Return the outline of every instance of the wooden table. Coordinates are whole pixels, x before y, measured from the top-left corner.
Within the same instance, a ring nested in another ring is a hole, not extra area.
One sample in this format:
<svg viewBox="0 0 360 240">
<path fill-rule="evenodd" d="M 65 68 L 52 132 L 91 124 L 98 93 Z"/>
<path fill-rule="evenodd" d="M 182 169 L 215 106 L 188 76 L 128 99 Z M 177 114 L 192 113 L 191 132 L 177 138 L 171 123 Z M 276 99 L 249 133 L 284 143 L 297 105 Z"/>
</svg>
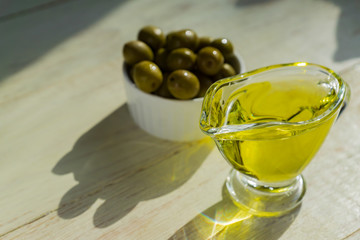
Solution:
<svg viewBox="0 0 360 240">
<path fill-rule="evenodd" d="M 173 1 L 157 0 L 149 1 L 41 0 L 31 1 L 1 1 L 0 6 L 0 239 L 250 239 L 360 239 L 360 84 L 360 1 L 310 0 L 299 1 L 279 0 Z M 338 121 L 318 154 L 304 172 L 307 183 L 307 192 L 301 207 L 282 217 L 259 218 L 240 211 L 232 204 L 224 189 L 224 181 L 230 169 L 210 139 L 187 143 L 178 143 L 157 139 L 139 129 L 129 115 L 121 75 L 122 47 L 125 42 L 136 38 L 137 30 L 147 24 L 157 25 L 166 31 L 192 28 L 201 35 L 224 36 L 230 38 L 245 60 L 248 70 L 276 63 L 299 61 L 313 62 L 327 66 L 340 73 L 352 87 L 352 100 L 345 113 Z"/>
</svg>

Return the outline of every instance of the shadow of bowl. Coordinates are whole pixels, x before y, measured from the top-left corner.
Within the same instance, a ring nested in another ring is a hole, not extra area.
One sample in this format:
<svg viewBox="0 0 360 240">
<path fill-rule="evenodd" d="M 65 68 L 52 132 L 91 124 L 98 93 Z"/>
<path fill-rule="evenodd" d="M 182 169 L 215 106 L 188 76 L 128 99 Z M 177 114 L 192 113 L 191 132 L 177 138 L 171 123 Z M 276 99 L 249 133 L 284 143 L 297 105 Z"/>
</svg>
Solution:
<svg viewBox="0 0 360 240">
<path fill-rule="evenodd" d="M 93 221 L 96 227 L 106 227 L 116 222 L 127 214 L 141 201 L 156 198 L 174 190 L 186 182 L 197 170 L 213 147 L 212 141 L 207 138 L 198 142 L 180 143 L 157 139 L 138 128 L 131 118 L 126 105 L 122 106 L 91 129 L 78 139 L 72 150 L 61 159 L 53 169 L 53 173 L 60 175 L 72 173 L 78 183 L 63 196 L 59 204 L 58 215 L 65 219 L 70 219 L 78 216 L 88 210 L 97 199 L 102 199 L 104 203 L 96 210 Z"/>
</svg>

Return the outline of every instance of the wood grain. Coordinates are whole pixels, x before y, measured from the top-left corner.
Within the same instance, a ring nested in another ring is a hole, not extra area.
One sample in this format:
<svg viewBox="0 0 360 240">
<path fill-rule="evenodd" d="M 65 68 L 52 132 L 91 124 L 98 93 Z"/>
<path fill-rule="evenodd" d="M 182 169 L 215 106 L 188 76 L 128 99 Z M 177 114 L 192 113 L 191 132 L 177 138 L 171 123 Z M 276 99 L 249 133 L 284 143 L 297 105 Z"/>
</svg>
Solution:
<svg viewBox="0 0 360 240">
<path fill-rule="evenodd" d="M 359 1 L 348 1 L 323 0 L 287 1 L 283 0 L 261 1 L 231 0 L 222 1 L 210 0 L 206 4 L 199 1 L 166 1 L 162 0 L 114 1 L 77 0 L 63 2 L 41 10 L 18 15 L 0 22 L 0 169 L 0 239 L 262 239 L 358 239 L 360 235 L 360 133 L 360 85 L 360 60 Z M 307 61 L 322 64 L 339 72 L 352 87 L 352 99 L 346 110 L 336 123 L 320 151 L 304 173 L 308 188 L 304 201 L 300 208 L 284 216 L 275 218 L 258 218 L 235 208 L 224 190 L 224 181 L 230 169 L 210 139 L 187 143 L 169 142 L 152 137 L 137 127 L 128 112 L 121 74 L 122 55 L 121 50 L 124 43 L 135 38 L 137 29 L 149 23 L 162 27 L 166 32 L 176 29 L 192 28 L 202 35 L 225 36 L 232 40 L 244 59 L 248 70 L 272 64 L 297 61 Z M 21 4 L 10 13 L 20 12 L 27 7 Z"/>
</svg>

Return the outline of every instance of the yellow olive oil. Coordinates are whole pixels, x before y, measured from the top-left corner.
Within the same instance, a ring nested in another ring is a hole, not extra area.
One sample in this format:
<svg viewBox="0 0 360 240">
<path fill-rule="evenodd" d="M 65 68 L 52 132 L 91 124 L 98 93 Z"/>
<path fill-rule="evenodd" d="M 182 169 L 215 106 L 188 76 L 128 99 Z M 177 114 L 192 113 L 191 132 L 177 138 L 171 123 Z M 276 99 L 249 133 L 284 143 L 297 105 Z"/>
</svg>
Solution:
<svg viewBox="0 0 360 240">
<path fill-rule="evenodd" d="M 236 169 L 261 181 L 268 182 L 277 182 L 289 180 L 299 175 L 318 150 L 326 136 L 335 118 L 336 114 L 320 118 L 319 116 L 325 113 L 336 99 L 336 93 L 332 86 L 325 82 L 302 79 L 294 79 L 290 81 L 267 81 L 254 83 L 243 86 L 232 93 L 226 101 L 221 103 L 224 91 L 220 91 L 214 96 L 213 101 L 212 113 L 210 125 L 217 129 L 213 136 L 218 147 L 223 155 Z"/>
</svg>

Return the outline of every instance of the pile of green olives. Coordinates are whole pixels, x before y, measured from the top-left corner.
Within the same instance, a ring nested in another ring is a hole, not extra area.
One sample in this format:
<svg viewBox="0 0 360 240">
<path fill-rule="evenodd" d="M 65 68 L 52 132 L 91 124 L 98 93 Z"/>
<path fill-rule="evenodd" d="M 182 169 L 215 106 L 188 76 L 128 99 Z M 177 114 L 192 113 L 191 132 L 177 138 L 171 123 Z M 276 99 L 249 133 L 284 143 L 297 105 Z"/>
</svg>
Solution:
<svg viewBox="0 0 360 240">
<path fill-rule="evenodd" d="M 128 70 L 128 74 L 137 87 L 143 91 L 148 93 L 152 93 L 165 98 L 172 98 L 184 100 L 203 97 L 211 84 L 220 79 L 232 76 L 239 73 L 241 68 L 239 60 L 235 55 L 232 43 L 227 38 L 219 38 L 213 39 L 206 36 L 199 37 L 194 30 L 188 29 L 170 32 L 166 36 L 161 29 L 155 26 L 144 26 L 138 33 L 137 40 L 127 42 L 123 48 L 123 52 L 124 60 Z"/>
</svg>

